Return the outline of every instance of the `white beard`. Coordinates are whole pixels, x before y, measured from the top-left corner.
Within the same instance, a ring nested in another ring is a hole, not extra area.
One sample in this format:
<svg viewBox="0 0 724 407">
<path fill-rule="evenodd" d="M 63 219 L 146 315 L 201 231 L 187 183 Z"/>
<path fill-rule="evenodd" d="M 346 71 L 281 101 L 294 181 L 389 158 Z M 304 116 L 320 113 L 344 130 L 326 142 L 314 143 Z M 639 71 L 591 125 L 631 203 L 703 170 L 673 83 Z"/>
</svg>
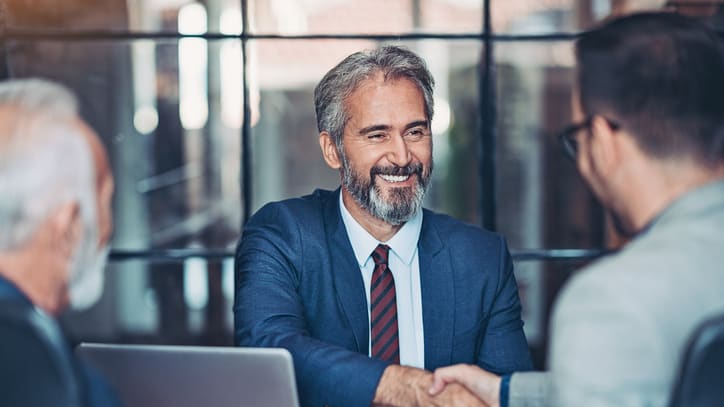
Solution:
<svg viewBox="0 0 724 407">
<path fill-rule="evenodd" d="M 100 249 L 93 250 L 90 255 L 81 256 L 74 262 L 71 280 L 69 283 L 69 296 L 70 306 L 72 310 L 81 311 L 87 309 L 96 303 L 100 298 L 103 292 L 104 282 L 105 267 L 110 247 L 106 246 Z"/>
</svg>

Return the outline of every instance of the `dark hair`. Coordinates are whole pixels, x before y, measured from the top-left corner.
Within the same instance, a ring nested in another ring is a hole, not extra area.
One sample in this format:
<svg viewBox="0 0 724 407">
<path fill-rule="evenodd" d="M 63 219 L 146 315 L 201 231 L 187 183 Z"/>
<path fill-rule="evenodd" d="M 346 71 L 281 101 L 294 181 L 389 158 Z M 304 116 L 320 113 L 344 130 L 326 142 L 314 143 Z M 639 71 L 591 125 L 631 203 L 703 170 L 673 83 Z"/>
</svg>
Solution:
<svg viewBox="0 0 724 407">
<path fill-rule="evenodd" d="M 724 160 L 724 48 L 719 37 L 702 23 L 682 15 L 661 12 L 634 14 L 611 21 L 599 28 L 583 34 L 576 44 L 576 56 L 578 64 L 578 82 L 582 109 L 588 115 L 599 114 L 619 124 L 629 132 L 644 152 L 655 158 L 689 157 L 695 159 L 706 165 L 717 165 Z"/>
<path fill-rule="evenodd" d="M 317 123 L 319 132 L 326 131 L 332 136 L 339 151 L 342 151 L 342 139 L 344 128 L 349 118 L 344 107 L 345 99 L 353 93 L 363 81 L 372 77 L 379 72 L 383 72 L 385 80 L 406 78 L 414 83 L 423 94 L 427 119 L 432 120 L 434 110 L 433 101 L 434 80 L 423 59 L 408 49 L 396 46 L 385 46 L 378 49 L 358 52 L 347 57 L 327 73 L 315 88 L 314 92 Z"/>
</svg>

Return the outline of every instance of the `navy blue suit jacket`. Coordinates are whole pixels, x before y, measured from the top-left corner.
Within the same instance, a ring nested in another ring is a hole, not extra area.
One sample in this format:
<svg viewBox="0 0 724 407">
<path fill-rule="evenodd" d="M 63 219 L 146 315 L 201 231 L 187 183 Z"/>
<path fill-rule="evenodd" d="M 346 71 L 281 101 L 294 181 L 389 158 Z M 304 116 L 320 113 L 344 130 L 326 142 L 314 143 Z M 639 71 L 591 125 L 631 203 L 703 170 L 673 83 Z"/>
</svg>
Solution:
<svg viewBox="0 0 724 407">
<path fill-rule="evenodd" d="M 369 326 L 365 288 L 339 209 L 339 192 L 317 190 L 310 196 L 268 204 L 258 211 L 246 225 L 236 253 L 235 339 L 238 346 L 280 347 L 288 349 L 293 356 L 301 401 L 304 406 L 369 406 L 387 363 L 368 357 Z M 429 370 L 456 363 L 470 363 L 499 374 L 531 369 L 531 362 L 520 316 L 520 304 L 511 261 L 504 239 L 498 235 L 425 209 L 420 237 L 418 242 L 424 335 L 425 368 Z"/>
<path fill-rule="evenodd" d="M 13 316 L 12 320 L 7 320 L 0 322 L 8 331 L 0 331 L 0 383 L 2 383 L 0 394 L 0 406 L 44 407 L 48 406 L 69 407 L 119 407 L 121 403 L 106 381 L 93 370 L 85 366 L 74 358 L 60 328 L 52 318 L 39 314 L 29 299 L 8 280 L 0 276 L 0 304 L 7 312 L 2 318 Z"/>
</svg>

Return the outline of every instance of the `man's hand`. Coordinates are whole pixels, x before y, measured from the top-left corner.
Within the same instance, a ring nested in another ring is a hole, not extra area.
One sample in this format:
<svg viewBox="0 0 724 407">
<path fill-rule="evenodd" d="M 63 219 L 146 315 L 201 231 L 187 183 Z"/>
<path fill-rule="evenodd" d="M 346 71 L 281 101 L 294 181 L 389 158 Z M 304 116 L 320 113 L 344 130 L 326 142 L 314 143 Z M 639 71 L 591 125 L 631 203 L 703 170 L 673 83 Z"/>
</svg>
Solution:
<svg viewBox="0 0 724 407">
<path fill-rule="evenodd" d="M 469 390 L 483 401 L 490 407 L 499 407 L 499 397 L 501 378 L 474 365 L 459 364 L 458 365 L 436 369 L 434 373 L 433 385 L 429 388 L 429 393 L 434 396 L 448 388 L 452 385 L 458 383 L 462 385 Z"/>
<path fill-rule="evenodd" d="M 433 396 L 429 391 L 433 383 L 433 373 L 417 368 L 397 365 L 390 365 L 385 370 L 378 385 L 372 405 L 376 407 L 389 406 L 420 406 L 429 407 L 456 406 L 473 407 L 486 405 L 462 385 L 452 383 L 436 391 Z"/>
</svg>

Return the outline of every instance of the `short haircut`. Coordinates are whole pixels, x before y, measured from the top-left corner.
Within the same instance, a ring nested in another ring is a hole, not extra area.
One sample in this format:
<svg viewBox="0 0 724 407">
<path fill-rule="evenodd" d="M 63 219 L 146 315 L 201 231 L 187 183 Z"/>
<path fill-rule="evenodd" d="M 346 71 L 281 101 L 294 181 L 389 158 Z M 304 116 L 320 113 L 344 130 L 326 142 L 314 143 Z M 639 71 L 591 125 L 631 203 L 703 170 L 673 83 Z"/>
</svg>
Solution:
<svg viewBox="0 0 724 407">
<path fill-rule="evenodd" d="M 677 14 L 663 12 L 634 14 L 613 20 L 596 29 L 582 35 L 576 44 L 576 55 L 578 66 L 578 83 L 582 108 L 588 116 L 598 114 L 617 123 L 632 135 L 641 149 L 650 156 L 659 159 L 692 158 L 703 165 L 716 166 L 724 160 L 724 46 L 716 33 L 697 20 Z"/>
<path fill-rule="evenodd" d="M 380 72 L 384 75 L 384 80 L 408 79 L 416 85 L 423 95 L 427 120 L 431 122 L 434 111 L 433 92 L 434 80 L 423 59 L 408 49 L 396 46 L 384 46 L 378 49 L 358 52 L 347 57 L 327 73 L 316 87 L 314 93 L 317 124 L 320 133 L 324 131 L 328 132 L 334 140 L 338 150 L 342 152 L 342 142 L 344 129 L 349 119 L 345 105 L 346 100 L 364 81 L 373 77 Z"/>
<path fill-rule="evenodd" d="M 36 233 L 38 228 L 56 208 L 65 203 L 78 202 L 86 234 L 92 226 L 96 228 L 94 168 L 90 147 L 78 129 L 76 99 L 68 90 L 54 83 L 38 79 L 8 80 L 0 84 L 0 110 L 8 109 L 0 122 L 0 201 L 0 251 L 11 251 L 22 246 Z"/>
</svg>

